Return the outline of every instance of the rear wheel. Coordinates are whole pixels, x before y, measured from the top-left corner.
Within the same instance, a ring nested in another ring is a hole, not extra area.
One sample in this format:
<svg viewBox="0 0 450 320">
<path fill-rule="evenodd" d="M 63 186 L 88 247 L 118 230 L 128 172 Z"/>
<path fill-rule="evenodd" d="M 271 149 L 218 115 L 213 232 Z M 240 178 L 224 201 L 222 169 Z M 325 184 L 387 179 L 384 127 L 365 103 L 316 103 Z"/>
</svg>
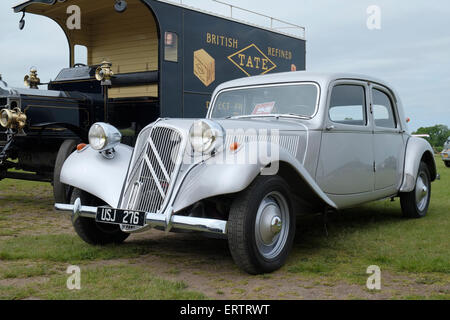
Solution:
<svg viewBox="0 0 450 320">
<path fill-rule="evenodd" d="M 72 139 L 64 141 L 60 147 L 57 155 L 54 169 L 53 180 L 53 188 L 54 198 L 56 203 L 69 203 L 70 199 L 70 187 L 60 182 L 60 176 L 63 165 L 65 161 L 75 150 L 78 142 Z"/>
<path fill-rule="evenodd" d="M 228 240 L 231 253 L 236 264 L 245 271 L 251 274 L 265 273 L 274 271 L 283 266 L 291 249 L 295 232 L 295 216 L 293 212 L 289 188 L 285 181 L 279 176 L 261 176 L 256 178 L 254 182 L 234 200 L 230 212 L 228 227 Z"/>
<path fill-rule="evenodd" d="M 424 217 L 427 213 L 430 201 L 431 195 L 431 176 L 428 169 L 427 165 L 423 162 L 421 162 L 419 168 L 418 174 L 415 187 L 413 191 L 406 193 L 402 193 L 400 196 L 402 212 L 405 217 L 410 218 L 419 218 Z"/>
<path fill-rule="evenodd" d="M 90 244 L 95 245 L 104 245 L 114 243 L 118 244 L 123 242 L 130 235 L 121 230 L 119 225 L 106 224 L 102 223 L 97 223 L 95 219 L 80 217 L 75 221 L 73 223 L 74 229 L 81 239 Z M 99 206 L 104 205 L 99 199 L 79 189 L 75 188 L 72 193 L 70 203 L 74 203 L 77 198 L 80 198 L 82 204 L 88 206 Z"/>
</svg>

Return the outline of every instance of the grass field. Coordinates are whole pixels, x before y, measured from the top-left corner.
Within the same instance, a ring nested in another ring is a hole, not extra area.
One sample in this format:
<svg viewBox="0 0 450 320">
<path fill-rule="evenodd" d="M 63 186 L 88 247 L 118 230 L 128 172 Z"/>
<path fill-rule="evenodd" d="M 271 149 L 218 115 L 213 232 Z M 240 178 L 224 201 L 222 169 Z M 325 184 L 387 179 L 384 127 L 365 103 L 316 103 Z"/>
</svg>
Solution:
<svg viewBox="0 0 450 320">
<path fill-rule="evenodd" d="M 87 245 L 76 236 L 68 219 L 53 211 L 52 191 L 50 184 L 8 180 L 0 181 L 0 299 L 450 299 L 450 170 L 437 158 L 441 180 L 433 183 L 431 204 L 428 216 L 418 220 L 406 220 L 401 217 L 399 201 L 381 201 L 335 214 L 330 217 L 327 238 L 320 216 L 299 220 L 294 248 L 285 267 L 272 274 L 251 277 L 237 269 L 229 254 L 226 241 L 202 238 L 196 235 L 182 234 L 169 235 L 156 231 L 131 236 L 122 246 L 95 247 Z M 369 291 L 366 287 L 367 276 L 366 270 L 369 265 L 378 265 L 381 269 L 382 287 L 380 291 Z M 81 268 L 81 290 L 68 290 L 65 284 L 69 275 L 66 271 L 71 264 Z"/>
</svg>

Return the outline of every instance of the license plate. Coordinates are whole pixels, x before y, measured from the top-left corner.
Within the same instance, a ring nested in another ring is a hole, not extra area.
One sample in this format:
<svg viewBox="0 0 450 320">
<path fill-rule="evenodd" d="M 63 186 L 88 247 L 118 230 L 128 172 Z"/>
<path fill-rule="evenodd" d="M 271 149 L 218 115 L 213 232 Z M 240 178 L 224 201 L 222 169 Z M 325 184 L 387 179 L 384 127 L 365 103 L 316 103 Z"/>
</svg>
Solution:
<svg viewBox="0 0 450 320">
<path fill-rule="evenodd" d="M 97 209 L 96 220 L 98 222 L 113 224 L 116 224 L 132 226 L 141 226 L 141 227 L 145 225 L 145 220 L 146 216 L 145 212 L 138 211 L 106 208 L 101 207 Z"/>
<path fill-rule="evenodd" d="M 448 154 L 443 154 L 443 156 L 444 158 L 448 158 Z"/>
</svg>

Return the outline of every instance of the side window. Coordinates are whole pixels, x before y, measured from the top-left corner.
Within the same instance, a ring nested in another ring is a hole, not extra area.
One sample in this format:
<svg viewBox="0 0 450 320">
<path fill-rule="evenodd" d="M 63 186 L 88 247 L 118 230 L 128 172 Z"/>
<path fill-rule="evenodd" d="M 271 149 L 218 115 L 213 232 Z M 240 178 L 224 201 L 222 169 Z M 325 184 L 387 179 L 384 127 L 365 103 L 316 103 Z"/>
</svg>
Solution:
<svg viewBox="0 0 450 320">
<path fill-rule="evenodd" d="M 164 59 L 167 61 L 174 62 L 178 62 L 178 36 L 176 33 L 172 32 L 165 32 L 165 46 Z"/>
<path fill-rule="evenodd" d="M 363 86 L 353 85 L 338 85 L 333 88 L 330 101 L 329 116 L 331 121 L 342 124 L 363 126 L 367 124 L 366 107 L 365 89 Z"/>
<path fill-rule="evenodd" d="M 392 103 L 391 100 L 387 94 L 377 89 L 372 89 L 373 103 L 373 114 L 376 127 L 392 128 L 396 128 L 397 127 Z"/>
</svg>

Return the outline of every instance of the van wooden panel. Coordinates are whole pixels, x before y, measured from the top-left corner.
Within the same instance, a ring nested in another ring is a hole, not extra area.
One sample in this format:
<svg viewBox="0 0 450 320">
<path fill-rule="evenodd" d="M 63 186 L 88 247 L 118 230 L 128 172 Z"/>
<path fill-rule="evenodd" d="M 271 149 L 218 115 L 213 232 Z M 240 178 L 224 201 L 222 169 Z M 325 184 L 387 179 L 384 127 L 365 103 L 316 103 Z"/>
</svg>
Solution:
<svg viewBox="0 0 450 320">
<path fill-rule="evenodd" d="M 63 28 L 68 36 L 72 47 L 77 44 L 86 46 L 88 50 L 88 65 L 99 65 L 104 59 L 113 63 L 112 69 L 116 74 L 158 70 L 158 35 L 156 23 L 150 9 L 139 0 L 127 0 L 128 6 L 127 10 L 121 14 L 114 11 L 114 1 L 108 0 L 81 0 L 74 3 L 81 8 L 82 30 L 70 30 L 66 29 L 67 9 L 68 3 L 55 3 L 52 7 L 42 4 L 33 4 L 26 10 L 47 16 L 57 21 Z M 118 88 L 113 88 L 109 92 L 111 98 L 117 98 L 147 96 L 158 97 L 158 84 Z"/>
<path fill-rule="evenodd" d="M 152 85 L 146 85 L 127 87 L 111 88 L 108 92 L 108 96 L 111 98 L 117 98 L 140 97 L 158 97 L 158 87 L 157 83 Z"/>
</svg>

